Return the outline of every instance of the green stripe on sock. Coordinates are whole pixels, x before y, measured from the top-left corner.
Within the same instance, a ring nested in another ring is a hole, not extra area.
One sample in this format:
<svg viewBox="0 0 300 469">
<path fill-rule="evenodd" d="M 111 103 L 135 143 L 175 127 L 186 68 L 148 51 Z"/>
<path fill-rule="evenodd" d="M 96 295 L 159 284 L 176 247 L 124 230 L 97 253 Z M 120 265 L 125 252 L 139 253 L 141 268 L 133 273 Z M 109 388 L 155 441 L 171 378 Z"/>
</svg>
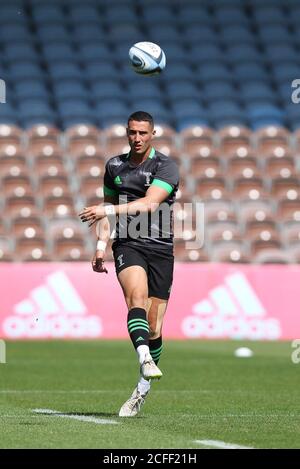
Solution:
<svg viewBox="0 0 300 469">
<path fill-rule="evenodd" d="M 143 323 L 148 325 L 148 321 L 141 318 L 137 318 L 139 319 L 133 319 L 129 320 L 127 324 L 129 325 L 132 324 L 139 322 L 139 323 Z"/>
<path fill-rule="evenodd" d="M 160 357 L 161 355 L 161 353 L 154 353 L 150 352 L 151 357 L 154 359 L 156 359 Z"/>
<path fill-rule="evenodd" d="M 162 351 L 163 345 L 160 345 L 162 346 L 156 349 L 151 350 L 151 353 L 157 353 Z"/>
<path fill-rule="evenodd" d="M 128 325 L 128 329 L 129 331 L 134 327 L 140 326 L 141 327 L 146 327 L 149 331 L 149 326 L 147 322 L 146 323 L 137 321 L 137 322 L 134 323 L 130 325 Z"/>
<path fill-rule="evenodd" d="M 130 333 L 134 332 L 134 331 L 139 329 L 142 330 L 146 330 L 144 331 L 149 332 L 149 328 L 147 328 L 143 326 L 138 326 L 131 329 L 128 329 Z"/>
</svg>

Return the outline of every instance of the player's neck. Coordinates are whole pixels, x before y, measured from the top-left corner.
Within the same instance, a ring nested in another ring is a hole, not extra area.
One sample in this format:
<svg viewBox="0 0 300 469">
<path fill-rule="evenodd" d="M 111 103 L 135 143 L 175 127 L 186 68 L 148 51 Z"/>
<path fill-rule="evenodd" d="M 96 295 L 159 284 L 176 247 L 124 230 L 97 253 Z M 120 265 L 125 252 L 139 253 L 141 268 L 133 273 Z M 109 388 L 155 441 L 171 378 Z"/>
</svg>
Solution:
<svg viewBox="0 0 300 469">
<path fill-rule="evenodd" d="M 138 154 L 134 153 L 131 149 L 130 156 L 130 163 L 135 164 L 133 165 L 138 165 L 142 163 L 146 160 L 147 160 L 151 152 L 152 148 L 151 145 L 146 151 L 146 152 L 142 154 Z"/>
</svg>

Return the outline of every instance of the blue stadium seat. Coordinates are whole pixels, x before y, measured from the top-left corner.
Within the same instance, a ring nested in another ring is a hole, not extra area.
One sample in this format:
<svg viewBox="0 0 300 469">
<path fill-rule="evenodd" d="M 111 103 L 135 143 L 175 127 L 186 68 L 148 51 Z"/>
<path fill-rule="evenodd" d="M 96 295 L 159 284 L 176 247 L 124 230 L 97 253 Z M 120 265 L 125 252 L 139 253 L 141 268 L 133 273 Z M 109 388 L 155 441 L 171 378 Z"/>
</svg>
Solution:
<svg viewBox="0 0 300 469">
<path fill-rule="evenodd" d="M 161 19 L 159 19 L 155 25 L 154 23 L 151 27 L 151 39 L 152 41 L 160 44 L 164 41 L 172 41 L 175 43 L 180 43 L 182 40 L 182 36 L 176 26 L 177 25 L 165 24 L 159 20 Z"/>
<path fill-rule="evenodd" d="M 194 76 L 194 74 L 191 68 L 185 64 L 183 62 L 182 64 L 176 63 L 172 63 L 168 64 L 168 74 L 167 78 L 168 80 L 179 79 L 193 80 Z"/>
<path fill-rule="evenodd" d="M 131 24 L 137 23 L 141 18 L 137 16 L 135 10 L 136 9 L 131 6 L 127 5 L 120 5 L 116 8 L 115 4 L 112 4 L 107 6 L 106 10 L 105 19 L 108 24 L 124 23 Z"/>
<path fill-rule="evenodd" d="M 173 121 L 172 123 L 175 127 L 178 132 L 180 132 L 187 128 L 194 126 L 204 126 L 206 127 L 211 125 L 211 123 L 209 119 L 206 111 L 202 111 L 198 114 L 190 117 L 189 116 L 185 117 L 176 117 Z"/>
<path fill-rule="evenodd" d="M 62 8 L 57 4 L 44 4 L 46 5 L 41 4 L 36 6 L 32 8 L 32 16 L 36 24 L 46 24 L 55 23 L 60 24 L 64 22 L 65 18 Z"/>
<path fill-rule="evenodd" d="M 72 61 L 74 62 L 77 60 L 78 56 L 75 51 L 70 44 L 66 43 L 53 43 L 49 44 L 45 44 L 43 47 L 43 52 L 44 56 L 48 62 L 68 61 Z"/>
<path fill-rule="evenodd" d="M 203 88 L 203 96 L 205 100 L 209 103 L 218 100 L 222 100 L 222 99 L 234 101 L 238 96 L 238 92 L 236 88 L 232 85 L 231 81 L 225 82 L 220 78 L 219 80 L 216 80 L 211 83 L 211 82 L 204 83 Z"/>
<path fill-rule="evenodd" d="M 183 26 L 182 37 L 183 35 L 183 41 L 191 45 L 191 46 L 195 45 L 196 40 L 200 45 L 207 44 L 217 44 L 217 38 L 216 33 L 210 23 L 201 25 L 201 27 L 197 24 L 193 24 L 189 25 L 185 23 L 181 26 Z"/>
<path fill-rule="evenodd" d="M 79 24 L 74 26 L 73 31 L 73 38 L 74 42 L 76 42 L 80 45 L 87 42 L 92 43 L 97 43 L 101 44 L 105 39 L 107 35 L 101 27 L 100 25 L 96 24 Z"/>
<path fill-rule="evenodd" d="M 293 38 L 286 27 L 282 25 L 263 25 L 258 32 L 258 37 L 263 44 L 266 45 L 279 43 L 280 44 L 288 44 L 292 42 Z"/>
<path fill-rule="evenodd" d="M 197 66 L 196 71 L 196 75 L 201 83 L 206 83 L 215 80 L 219 81 L 221 76 L 223 81 L 227 81 L 225 80 L 232 81 L 232 74 L 227 66 L 220 63 L 207 63 L 204 61 Z"/>
<path fill-rule="evenodd" d="M 36 99 L 34 100 L 27 100 L 19 102 L 18 110 L 18 114 L 22 125 L 28 127 L 30 123 L 40 123 L 55 122 L 55 114 L 53 110 L 44 100 L 40 100 Z"/>
<path fill-rule="evenodd" d="M 29 43 L 7 43 L 4 50 L 4 54 L 6 61 L 11 62 L 21 60 L 29 62 L 29 61 L 34 62 L 38 61 L 40 57 L 37 51 L 33 45 Z"/>
<path fill-rule="evenodd" d="M 11 44 L 17 42 L 31 42 L 32 40 L 32 36 L 26 24 L 3 24 L 0 29 L 0 41 L 4 43 L 9 43 Z"/>
<path fill-rule="evenodd" d="M 51 42 L 65 41 L 66 42 L 70 41 L 70 34 L 66 28 L 63 24 L 46 24 L 42 25 L 38 25 L 36 35 L 37 33 L 37 39 L 43 43 L 48 44 Z"/>
<path fill-rule="evenodd" d="M 154 4 L 151 1 L 151 4 L 145 2 L 141 4 L 142 10 L 142 15 L 144 20 L 149 24 L 153 24 L 153 18 L 157 19 L 161 22 L 168 24 L 173 24 L 176 22 L 176 18 L 173 12 L 171 3 L 161 2 L 161 1 Z"/>
<path fill-rule="evenodd" d="M 128 108 L 124 101 L 114 98 L 110 98 L 112 99 L 104 99 L 96 103 L 95 109 L 97 117 L 105 118 L 105 116 L 112 116 L 128 112 Z"/>
<path fill-rule="evenodd" d="M 241 83 L 240 88 L 240 93 L 241 98 L 246 104 L 250 102 L 255 104 L 261 102 L 269 102 L 271 103 L 277 101 L 277 96 L 276 92 L 272 89 L 268 83 L 262 82 L 251 82 L 246 84 Z"/>
<path fill-rule="evenodd" d="M 260 6 L 253 9 L 253 17 L 255 22 L 260 25 L 265 26 L 269 24 L 283 24 L 285 21 L 285 16 L 282 8 L 278 7 L 274 5 L 270 6 L 267 6 L 263 5 L 265 6 Z"/>
<path fill-rule="evenodd" d="M 15 81 L 29 79 L 43 80 L 45 76 L 45 74 L 43 70 L 37 65 L 31 62 L 20 62 L 20 61 L 16 63 L 11 63 L 10 66 L 9 72 L 12 80 Z"/>
<path fill-rule="evenodd" d="M 160 44 L 161 45 L 165 53 L 167 58 L 167 62 L 184 62 L 188 63 L 189 61 L 189 54 L 187 48 L 185 48 L 181 43 L 177 43 L 165 41 Z"/>
<path fill-rule="evenodd" d="M 101 61 L 111 61 L 111 52 L 108 47 L 104 44 L 92 43 L 87 43 L 85 44 L 79 45 L 79 49 L 78 50 L 79 56 L 82 60 L 86 62 Z"/>
<path fill-rule="evenodd" d="M 244 12 L 241 7 L 231 7 L 225 6 L 227 7 L 219 7 L 215 9 L 214 14 L 214 19 L 219 26 L 230 25 L 248 25 L 249 21 L 247 16 Z"/>
<path fill-rule="evenodd" d="M 300 106 L 299 104 L 295 104 L 290 101 L 287 101 L 288 104 L 285 105 L 284 112 L 284 118 L 285 124 L 289 126 L 293 131 L 300 128 Z"/>
<path fill-rule="evenodd" d="M 86 79 L 87 79 L 91 82 L 101 79 L 105 79 L 110 78 L 108 79 L 116 80 L 120 77 L 120 73 L 114 65 L 110 63 L 92 62 L 93 63 L 88 63 L 85 65 L 84 72 Z"/>
<path fill-rule="evenodd" d="M 63 120 L 77 117 L 77 122 L 81 122 L 85 121 L 91 117 L 93 113 L 92 109 L 85 100 L 79 99 L 75 99 L 71 98 L 57 102 L 59 113 Z"/>
<path fill-rule="evenodd" d="M 21 24 L 27 21 L 27 16 L 25 11 L 24 10 L 24 6 L 22 1 L 19 2 L 14 4 L 11 4 L 13 2 L 8 2 L 11 3 L 6 5 L 5 6 L 4 1 L 1 5 L 1 10 L 0 21 L 1 27 L 5 24 Z"/>
<path fill-rule="evenodd" d="M 19 123 L 18 122 L 18 113 L 16 109 L 9 103 L 8 102 L 4 104 L 6 105 L 0 104 L 0 123 L 15 124 Z"/>
<path fill-rule="evenodd" d="M 178 18 L 181 23 L 187 26 L 193 23 L 196 23 L 200 29 L 204 25 L 211 24 L 212 18 L 208 12 L 207 8 L 199 4 L 190 5 L 185 2 L 178 7 Z"/>
<path fill-rule="evenodd" d="M 208 115 L 212 123 L 216 128 L 220 128 L 224 126 L 236 123 L 245 125 L 247 121 L 246 113 L 237 103 L 230 100 L 225 100 L 211 103 L 208 107 Z"/>
<path fill-rule="evenodd" d="M 206 65 L 209 62 L 220 62 L 220 65 L 224 60 L 224 55 L 221 49 L 216 45 L 211 44 L 207 44 L 204 42 L 200 44 L 194 44 L 190 49 L 190 57 L 191 63 L 202 65 Z"/>
<path fill-rule="evenodd" d="M 222 42 L 227 45 L 246 45 L 244 44 L 254 45 L 256 37 L 250 29 L 250 28 L 244 25 L 238 25 L 232 24 L 228 26 L 226 25 L 220 28 L 219 32 L 219 36 Z"/>
<path fill-rule="evenodd" d="M 144 98 L 148 99 L 149 98 L 154 99 L 154 100 L 163 98 L 163 94 L 161 89 L 155 82 L 147 80 L 148 81 L 140 81 L 138 82 L 134 81 L 133 83 L 129 82 L 128 84 L 128 88 L 125 93 L 123 90 L 124 97 L 127 94 L 129 99 Z"/>
<path fill-rule="evenodd" d="M 52 79 L 56 81 L 63 80 L 77 79 L 80 80 L 83 78 L 83 73 L 79 66 L 74 63 L 68 63 L 59 62 L 55 63 L 49 63 L 48 66 L 49 73 Z"/>
<path fill-rule="evenodd" d="M 154 121 L 156 121 L 159 116 L 160 121 L 165 119 L 166 121 L 169 117 L 169 109 L 168 111 L 164 105 L 163 105 L 161 101 L 155 101 L 151 99 L 141 98 L 134 100 L 132 99 L 128 107 L 129 111 L 129 114 L 138 110 L 142 110 L 150 113 L 154 117 Z"/>
<path fill-rule="evenodd" d="M 300 77 L 300 64 L 285 64 L 283 67 L 282 64 L 278 64 L 277 62 L 272 64 L 272 78 L 279 84 L 286 82 L 287 82 L 291 83 L 294 79 Z"/>
<path fill-rule="evenodd" d="M 116 42 L 116 43 L 120 41 L 126 41 L 130 46 L 132 42 L 133 43 L 140 41 L 143 36 L 143 35 L 137 26 L 132 25 L 132 24 L 121 23 L 119 24 L 110 25 L 108 33 L 110 41 Z"/>
<path fill-rule="evenodd" d="M 228 61 L 232 64 L 244 63 L 249 62 L 256 62 L 258 63 L 263 61 L 264 57 L 262 53 L 258 51 L 257 47 L 247 44 L 236 44 L 227 48 L 226 53 L 226 57 Z"/>
<path fill-rule="evenodd" d="M 80 81 L 76 80 L 67 80 L 62 82 L 58 81 L 54 84 L 53 89 L 54 94 L 57 100 L 60 101 L 71 98 L 85 100 L 89 100 L 89 94 L 88 90 Z"/>
<path fill-rule="evenodd" d="M 91 5 L 83 4 L 80 1 L 81 5 L 70 5 L 69 13 L 68 17 L 73 25 L 82 24 L 86 23 L 87 24 L 91 24 L 96 23 L 100 21 L 101 16 L 98 9 L 95 5 Z"/>
<path fill-rule="evenodd" d="M 101 102 L 96 103 L 95 109 L 95 113 L 96 121 L 100 127 L 111 125 L 115 123 L 123 123 L 127 122 L 127 119 L 130 113 L 130 109 L 124 102 L 119 99 L 108 99 L 106 100 L 101 100 Z"/>
<path fill-rule="evenodd" d="M 269 81 L 270 78 L 264 66 L 255 62 L 246 62 L 244 63 L 239 63 L 234 65 L 233 70 L 233 75 L 236 81 L 239 83 L 256 80 L 265 81 Z"/>
<path fill-rule="evenodd" d="M 91 99 L 96 102 L 103 99 L 112 98 L 116 98 L 125 99 L 126 97 L 124 89 L 117 81 L 113 80 L 97 80 L 91 84 L 90 91 Z"/>
<path fill-rule="evenodd" d="M 297 63 L 299 58 L 299 55 L 297 51 L 294 47 L 290 45 L 272 44 L 270 45 L 265 47 L 265 53 L 267 57 L 267 60 L 272 63 L 285 63 L 283 62 Z"/>
<path fill-rule="evenodd" d="M 40 80 L 23 80 L 15 82 L 15 86 L 14 95 L 17 99 L 21 100 L 25 98 L 32 99 L 36 98 L 45 99 L 50 99 L 50 90 L 46 86 L 44 82 Z"/>
<path fill-rule="evenodd" d="M 179 80 L 171 80 L 173 81 L 167 84 L 166 90 L 168 97 L 175 101 L 179 98 L 196 98 L 194 99 L 200 98 L 200 91 L 196 84 L 192 82 L 190 82 Z"/>
<path fill-rule="evenodd" d="M 277 106 L 270 104 L 248 103 L 246 107 L 247 114 L 252 128 L 255 130 L 258 128 L 269 125 L 275 125 L 282 126 L 284 122 L 284 114 L 282 110 Z"/>
</svg>

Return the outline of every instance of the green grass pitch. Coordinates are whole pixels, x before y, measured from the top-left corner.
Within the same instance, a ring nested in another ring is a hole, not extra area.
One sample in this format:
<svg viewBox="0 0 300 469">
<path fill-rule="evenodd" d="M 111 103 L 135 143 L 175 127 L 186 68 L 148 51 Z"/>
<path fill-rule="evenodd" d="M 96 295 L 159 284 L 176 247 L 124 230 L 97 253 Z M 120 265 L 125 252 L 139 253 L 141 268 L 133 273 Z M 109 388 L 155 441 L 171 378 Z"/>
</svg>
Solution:
<svg viewBox="0 0 300 469">
<path fill-rule="evenodd" d="M 1 448 L 194 448 L 200 447 L 194 440 L 214 440 L 257 448 L 300 448 L 300 413 L 299 382 L 300 364 L 293 364 L 291 360 L 291 343 L 274 343 L 218 341 L 165 341 L 160 366 L 165 376 L 158 382 L 154 382 L 142 412 L 138 417 L 127 419 L 118 418 L 118 409 L 130 395 L 137 381 L 138 369 L 137 358 L 129 341 L 57 341 L 7 342 L 6 364 L 0 364 L 0 413 L 2 429 L 0 443 Z M 119 424 L 100 424 L 72 419 L 68 415 L 82 415 L 117 421 Z M 251 358 L 236 358 L 233 354 L 234 350 L 243 345 L 251 347 L 255 355 Z M 32 413 L 34 409 L 49 409 L 58 411 L 68 416 L 63 419 L 57 416 Z"/>
</svg>

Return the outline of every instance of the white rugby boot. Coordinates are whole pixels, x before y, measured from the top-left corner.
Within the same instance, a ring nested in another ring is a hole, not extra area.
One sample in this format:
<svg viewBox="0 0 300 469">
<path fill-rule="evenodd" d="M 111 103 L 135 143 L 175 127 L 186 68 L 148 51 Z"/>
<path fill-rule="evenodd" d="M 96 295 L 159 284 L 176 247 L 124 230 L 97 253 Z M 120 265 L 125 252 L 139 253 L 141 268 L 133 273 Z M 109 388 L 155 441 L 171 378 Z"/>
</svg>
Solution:
<svg viewBox="0 0 300 469">
<path fill-rule="evenodd" d="M 151 356 L 152 355 L 148 355 L 145 359 L 140 368 L 140 372 L 143 378 L 147 380 L 154 379 L 159 379 L 162 377 L 162 373 L 160 369 L 157 366 Z"/>
<path fill-rule="evenodd" d="M 119 416 L 122 417 L 134 417 L 140 412 L 141 408 L 145 401 L 145 399 L 148 394 L 150 390 L 150 389 L 146 392 L 142 393 L 138 390 L 138 386 L 137 385 L 131 396 L 122 406 L 119 412 Z"/>
</svg>

